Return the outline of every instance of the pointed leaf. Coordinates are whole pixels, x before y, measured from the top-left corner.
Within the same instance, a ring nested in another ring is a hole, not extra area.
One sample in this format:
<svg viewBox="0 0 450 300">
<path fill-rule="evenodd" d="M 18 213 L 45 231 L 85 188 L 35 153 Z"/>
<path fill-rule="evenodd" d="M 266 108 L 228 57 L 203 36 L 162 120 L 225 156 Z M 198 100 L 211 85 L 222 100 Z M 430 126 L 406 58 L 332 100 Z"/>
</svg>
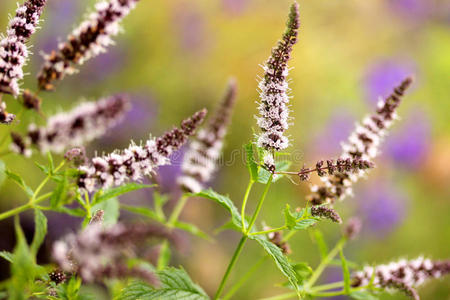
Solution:
<svg viewBox="0 0 450 300">
<path fill-rule="evenodd" d="M 100 193 L 97 193 L 94 198 L 93 205 L 107 200 L 111 198 L 120 196 L 121 195 L 132 191 L 139 190 L 145 188 L 150 188 L 155 186 L 156 185 L 151 185 L 132 183 L 127 183 L 127 184 L 117 187 L 109 189 Z"/>
<path fill-rule="evenodd" d="M 59 182 L 53 192 L 50 199 L 50 204 L 52 208 L 58 207 L 62 205 L 67 196 L 68 186 L 69 185 L 68 181 L 67 176 L 63 176 L 63 178 Z"/>
<path fill-rule="evenodd" d="M 290 207 L 287 203 L 286 206 L 284 210 L 285 221 L 285 225 L 286 225 L 288 229 L 292 229 L 295 227 L 296 223 L 296 216 L 293 215 L 290 211 Z"/>
<path fill-rule="evenodd" d="M 244 148 L 246 153 L 246 164 L 249 171 L 250 177 L 251 175 L 251 180 L 256 181 L 258 180 L 258 171 L 259 167 L 255 160 L 253 143 L 249 143 L 245 145 L 244 144 Z"/>
<path fill-rule="evenodd" d="M 47 219 L 43 213 L 38 209 L 34 209 L 35 215 L 35 231 L 32 243 L 30 247 L 31 253 L 35 256 L 36 256 L 39 249 L 39 248 L 43 242 L 47 233 Z"/>
<path fill-rule="evenodd" d="M 11 263 L 13 262 L 13 254 L 11 252 L 5 251 L 0 251 L 0 257 L 1 257 Z"/>
<path fill-rule="evenodd" d="M 211 240 L 211 238 L 209 235 L 202 231 L 197 227 L 193 224 L 183 222 L 179 221 L 175 221 L 177 222 L 173 225 L 177 228 L 188 232 L 194 235 L 204 239 L 207 240 Z"/>
<path fill-rule="evenodd" d="M 298 291 L 298 282 L 297 275 L 293 267 L 289 262 L 287 258 L 283 254 L 280 248 L 275 245 L 264 238 L 260 236 L 250 235 L 249 238 L 254 240 L 258 242 L 264 249 L 274 260 L 278 268 L 287 278 L 294 288 Z"/>
<path fill-rule="evenodd" d="M 33 195 L 33 190 L 25 184 L 25 183 L 21 176 L 12 172 L 8 170 L 5 170 L 5 173 L 8 178 L 12 180 L 24 190 L 26 194 L 30 197 L 34 196 Z"/>
<path fill-rule="evenodd" d="M 300 285 L 305 281 L 312 275 L 313 271 L 311 267 L 306 263 L 304 262 L 300 262 L 302 263 L 297 263 L 293 265 L 293 268 L 297 276 L 297 279 Z"/>
<path fill-rule="evenodd" d="M 161 222 L 162 221 L 154 211 L 149 208 L 145 207 L 132 206 L 128 205 L 121 204 L 120 206 L 121 208 L 136 214 L 142 215 L 154 220 Z"/>
<path fill-rule="evenodd" d="M 258 182 L 263 184 L 267 184 L 268 179 L 269 180 L 271 173 L 266 170 L 263 168 L 259 168 L 258 178 Z M 281 161 L 279 162 L 275 162 L 276 170 L 279 171 L 286 171 L 290 168 L 291 162 L 287 161 Z M 273 177 L 272 182 L 275 182 L 282 178 L 285 175 L 279 174 L 275 174 Z"/>
<path fill-rule="evenodd" d="M 194 195 L 201 197 L 213 200 L 215 201 L 225 208 L 230 212 L 233 224 L 239 228 L 241 228 L 242 224 L 240 213 L 230 198 L 226 196 L 219 194 L 211 189 L 208 189 Z"/>
</svg>

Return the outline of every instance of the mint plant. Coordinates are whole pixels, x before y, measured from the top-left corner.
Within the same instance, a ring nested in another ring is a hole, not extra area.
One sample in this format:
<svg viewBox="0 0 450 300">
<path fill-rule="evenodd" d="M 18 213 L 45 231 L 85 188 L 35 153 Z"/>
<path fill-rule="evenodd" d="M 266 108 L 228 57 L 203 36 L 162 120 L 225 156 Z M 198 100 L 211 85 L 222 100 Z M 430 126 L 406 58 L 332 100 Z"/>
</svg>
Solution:
<svg viewBox="0 0 450 300">
<path fill-rule="evenodd" d="M 417 288 L 432 278 L 438 278 L 450 273 L 450 260 L 435 261 L 427 258 L 403 259 L 386 264 L 361 266 L 346 259 L 344 251 L 346 244 L 357 238 L 362 222 L 356 217 L 344 221 L 333 206 L 335 202 L 352 195 L 352 186 L 375 166 L 374 161 L 388 129 L 397 118 L 396 110 L 413 79 L 407 78 L 394 88 L 391 95 L 380 101 L 376 111 L 363 119 L 343 145 L 340 158 L 320 160 L 309 166 L 294 166 L 283 157 L 291 142 L 285 131 L 294 124 L 289 116 L 290 91 L 287 78 L 289 70 L 288 63 L 300 29 L 299 6 L 295 2 L 291 7 L 284 34 L 263 66 L 264 73 L 258 85 L 260 100 L 257 105 L 256 123 L 259 129 L 254 138 L 244 145 L 249 180 L 241 202 L 209 187 L 208 183 L 215 174 L 236 98 L 237 83 L 231 79 L 222 101 L 209 117 L 205 109 L 198 111 L 164 134 L 139 143 L 131 140 L 128 148 L 88 158 L 83 146 L 104 134 L 121 121 L 130 105 L 125 95 L 116 95 L 94 102 L 84 102 L 72 110 L 49 117 L 45 126 L 30 124 L 26 134 L 13 131 L 15 115 L 7 112 L 5 100 L 8 94 L 18 98 L 25 108 L 41 114 L 41 93 L 55 89 L 55 82 L 76 71 L 75 67 L 106 51 L 119 29 L 119 22 L 138 4 L 138 0 L 108 0 L 97 3 L 95 10 L 56 50 L 45 56 L 45 62 L 38 75 L 37 90 L 21 90 L 18 83 L 24 76 L 22 68 L 29 56 L 26 42 L 35 31 L 46 0 L 28 0 L 17 9 L 5 36 L 0 42 L 0 98 L 0 120 L 7 133 L 0 141 L 1 155 L 21 155 L 30 160 L 34 149 L 47 158 L 47 164 L 35 164 L 42 171 L 42 181 L 34 188 L 10 167 L 0 162 L 0 179 L 17 184 L 28 199 L 26 203 L 0 213 L 0 221 L 13 217 L 17 242 L 13 252 L 1 251 L 0 257 L 11 264 L 11 277 L 0 285 L 0 299 L 96 299 L 83 288 L 89 284 L 104 284 L 112 299 L 231 299 L 244 284 L 248 284 L 260 267 L 272 260 L 280 272 L 286 293 L 263 299 L 310 299 L 346 295 L 354 299 L 378 299 L 382 291 L 401 292 L 414 299 L 419 299 Z M 241 237 L 214 295 L 208 295 L 183 268 L 172 266 L 171 251 L 179 249 L 180 240 L 173 230 L 178 229 L 208 240 L 209 236 L 194 224 L 183 222 L 179 217 L 191 197 L 201 197 L 219 204 L 231 220 L 221 229 L 236 231 Z M 292 208 L 286 203 L 281 210 L 283 217 L 274 227 L 260 221 L 260 214 L 265 202 L 271 198 L 271 187 L 284 177 L 307 182 L 312 174 L 321 177 L 322 185 L 312 185 L 304 207 Z M 38 265 L 36 256 L 47 234 L 47 216 L 49 211 L 75 216 L 82 220 L 81 228 L 55 242 L 52 247 L 52 264 Z M 160 192 L 157 184 L 143 184 L 147 178 L 155 183 L 159 166 L 170 164 L 170 157 L 187 143 L 187 149 L 182 166 L 182 174 L 175 180 L 181 194 L 171 212 L 167 208 L 169 195 Z M 321 260 L 317 266 L 291 260 L 289 255 L 293 250 L 288 241 L 295 235 L 310 232 L 316 241 Z M 246 245 L 251 242 L 260 246 L 265 254 L 232 284 L 229 279 Z M 154 204 L 152 208 L 120 203 L 120 196 L 141 189 L 153 189 Z M 327 220 L 342 228 L 342 236 L 330 251 L 317 224 Z M 29 210 L 34 212 L 35 232 L 29 245 L 20 225 L 19 215 Z M 343 281 L 317 284 L 328 267 L 336 265 L 342 268 Z M 265 186 L 254 211 L 249 213 L 247 206 L 256 185 Z M 121 210 L 147 218 L 145 223 L 118 221 Z M 142 255 L 148 248 L 155 245 L 159 248 L 156 263 L 152 263 Z"/>
</svg>

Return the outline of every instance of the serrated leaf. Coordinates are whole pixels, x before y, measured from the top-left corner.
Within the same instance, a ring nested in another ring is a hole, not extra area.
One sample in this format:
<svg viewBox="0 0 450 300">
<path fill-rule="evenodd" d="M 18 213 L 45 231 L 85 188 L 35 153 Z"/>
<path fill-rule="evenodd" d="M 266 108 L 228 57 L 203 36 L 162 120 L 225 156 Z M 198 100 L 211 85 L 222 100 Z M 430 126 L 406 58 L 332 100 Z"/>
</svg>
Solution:
<svg viewBox="0 0 450 300">
<path fill-rule="evenodd" d="M 27 186 L 25 182 L 20 175 L 14 173 L 8 170 L 5 170 L 5 174 L 8 178 L 12 180 L 18 185 L 22 188 L 29 197 L 32 197 L 33 195 L 33 190 L 29 187 Z"/>
<path fill-rule="evenodd" d="M 317 219 L 313 218 L 309 218 L 311 219 L 304 219 L 297 222 L 294 228 L 294 229 L 298 230 L 305 229 L 312 226 L 318 222 Z"/>
<path fill-rule="evenodd" d="M 211 237 L 207 234 L 199 229 L 198 227 L 193 224 L 183 222 L 179 221 L 176 221 L 174 225 L 174 227 L 188 232 L 194 235 L 204 239 L 207 240 L 211 240 Z"/>
<path fill-rule="evenodd" d="M 316 229 L 313 233 L 314 233 L 314 237 L 318 247 L 321 258 L 322 259 L 323 259 L 327 256 L 328 252 L 328 247 L 325 241 L 322 233 L 320 230 Z"/>
<path fill-rule="evenodd" d="M 239 211 L 229 197 L 220 194 L 211 189 L 207 189 L 209 190 L 204 190 L 201 192 L 194 195 L 197 196 L 202 197 L 204 198 L 214 200 L 229 211 L 231 215 L 231 219 L 234 225 L 238 227 L 238 228 L 242 228 L 242 221 Z"/>
<path fill-rule="evenodd" d="M 292 265 L 297 278 L 298 282 L 300 285 L 305 281 L 312 275 L 313 271 L 311 267 L 306 263 L 304 262 L 300 262 L 302 263 L 297 263 Z"/>
<path fill-rule="evenodd" d="M 133 300 L 137 299 L 142 300 L 154 300 L 158 299 L 171 300 L 180 300 L 184 299 L 195 300 L 205 300 L 209 298 L 203 290 L 191 280 L 187 273 L 183 269 L 167 268 L 157 273 L 161 283 L 161 288 L 156 289 L 142 282 L 135 282 L 126 287 L 118 298 L 117 300 Z"/>
<path fill-rule="evenodd" d="M 292 214 L 290 210 L 290 207 L 287 203 L 286 206 L 284 210 L 285 222 L 285 227 L 286 225 L 288 229 L 292 229 L 295 227 L 297 218 L 296 217 L 296 216 Z"/>
<path fill-rule="evenodd" d="M 50 206 L 53 208 L 61 206 L 66 198 L 69 184 L 67 178 L 67 176 L 63 176 L 57 185 L 52 194 L 50 200 Z"/>
<path fill-rule="evenodd" d="M 258 178 L 258 182 L 266 185 L 270 177 L 271 173 L 263 168 L 259 168 Z M 290 168 L 291 162 L 287 161 L 281 161 L 279 162 L 275 162 L 276 170 L 277 171 L 286 171 Z M 277 174 L 273 176 L 272 182 L 275 182 L 281 179 L 284 175 L 282 174 Z"/>
<path fill-rule="evenodd" d="M 340 250 L 340 256 L 342 267 L 343 276 L 344 284 L 344 290 L 347 295 L 350 291 L 350 273 L 348 267 L 347 262 L 343 253 L 342 247 Z"/>
<path fill-rule="evenodd" d="M 162 220 L 158 216 L 152 209 L 145 207 L 132 206 L 128 205 L 121 204 L 121 208 L 136 214 L 142 215 L 154 220 L 161 222 Z"/>
<path fill-rule="evenodd" d="M 117 198 L 111 198 L 107 200 L 97 204 L 92 207 L 92 212 L 94 213 L 98 210 L 103 210 L 104 212 L 103 224 L 104 226 L 108 226 L 116 224 L 118 220 L 120 212 L 120 204 Z"/>
<path fill-rule="evenodd" d="M 5 251 L 0 251 L 0 257 L 1 257 L 11 263 L 13 262 L 13 254 L 11 252 Z"/>
<path fill-rule="evenodd" d="M 43 213 L 39 209 L 35 209 L 34 211 L 35 215 L 35 231 L 32 243 L 31 242 L 30 250 L 33 255 L 36 256 L 37 252 L 38 252 L 39 248 L 43 242 L 47 233 L 47 219 Z"/>
<path fill-rule="evenodd" d="M 100 203 L 107 200 L 111 198 L 117 197 L 121 195 L 132 191 L 139 190 L 145 188 L 150 188 L 156 186 L 154 185 L 141 184 L 133 183 L 127 183 L 127 184 L 119 186 L 119 187 L 112 188 L 102 192 L 98 193 L 94 196 L 93 205 Z"/>
<path fill-rule="evenodd" d="M 293 267 L 289 262 L 287 258 L 283 254 L 280 248 L 275 245 L 264 238 L 260 237 L 261 236 L 250 235 L 249 238 L 257 241 L 272 258 L 275 262 L 278 268 L 287 278 L 294 288 L 298 291 L 298 282 L 297 275 Z"/>
<path fill-rule="evenodd" d="M 252 143 L 247 143 L 249 144 L 244 145 L 244 147 L 246 154 L 246 163 L 249 173 L 251 177 L 251 180 L 256 181 L 258 180 L 258 171 L 259 167 L 255 160 L 254 148 Z"/>
<path fill-rule="evenodd" d="M 354 299 L 363 300 L 378 300 L 379 298 L 375 296 L 371 293 L 368 291 L 362 290 L 358 290 L 360 291 L 354 291 L 349 294 L 350 297 Z"/>
</svg>

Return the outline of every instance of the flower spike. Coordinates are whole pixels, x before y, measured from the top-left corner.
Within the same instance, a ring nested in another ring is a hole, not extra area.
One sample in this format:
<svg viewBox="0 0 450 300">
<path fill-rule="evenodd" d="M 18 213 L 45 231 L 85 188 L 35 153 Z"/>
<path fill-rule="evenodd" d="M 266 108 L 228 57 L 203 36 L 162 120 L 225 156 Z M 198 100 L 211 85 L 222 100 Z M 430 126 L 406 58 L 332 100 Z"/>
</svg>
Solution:
<svg viewBox="0 0 450 300">
<path fill-rule="evenodd" d="M 183 175 L 179 177 L 177 181 L 181 188 L 189 192 L 197 193 L 203 189 L 203 183 L 208 182 L 215 173 L 217 161 L 220 157 L 223 146 L 223 140 L 226 134 L 230 120 L 236 97 L 236 83 L 234 79 L 230 79 L 229 83 L 223 100 L 215 114 L 204 127 L 200 129 L 196 136 L 196 139 L 189 144 L 189 148 L 183 159 L 182 168 Z"/>
</svg>

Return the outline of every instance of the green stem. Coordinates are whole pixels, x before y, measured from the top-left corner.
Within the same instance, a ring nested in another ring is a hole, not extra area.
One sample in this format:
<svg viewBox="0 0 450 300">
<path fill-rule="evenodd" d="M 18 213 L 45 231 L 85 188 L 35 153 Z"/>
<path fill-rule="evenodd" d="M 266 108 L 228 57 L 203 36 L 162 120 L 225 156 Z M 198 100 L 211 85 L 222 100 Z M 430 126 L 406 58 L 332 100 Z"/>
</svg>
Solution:
<svg viewBox="0 0 450 300">
<path fill-rule="evenodd" d="M 312 293 L 308 295 L 310 295 L 314 297 L 332 297 L 340 295 L 346 295 L 345 291 L 341 290 L 341 291 L 330 292 L 320 293 Z"/>
<path fill-rule="evenodd" d="M 277 228 L 276 228 L 268 230 L 255 232 L 251 233 L 248 234 L 250 235 L 257 235 L 266 234 L 279 231 L 286 229 L 287 229 L 287 226 L 285 225 Z"/>
<path fill-rule="evenodd" d="M 338 281 L 340 282 L 337 282 L 321 285 L 315 287 L 310 290 L 312 293 L 317 292 L 325 291 L 328 290 L 342 287 L 344 286 L 344 282 L 342 281 Z"/>
<path fill-rule="evenodd" d="M 242 228 L 243 232 L 246 232 L 245 219 L 245 210 L 248 198 L 253 185 L 255 181 L 254 180 L 250 180 L 246 189 L 246 190 L 242 204 L 241 212 Z"/>
<path fill-rule="evenodd" d="M 0 220 L 2 220 L 12 216 L 14 216 L 21 213 L 33 207 L 33 205 L 29 203 L 26 204 L 21 206 L 20 206 L 5 212 L 0 214 Z"/>
<path fill-rule="evenodd" d="M 173 227 L 177 221 L 183 209 L 186 204 L 189 197 L 185 195 L 183 195 L 177 203 L 171 214 L 169 218 L 168 225 L 169 227 Z"/>
<path fill-rule="evenodd" d="M 248 228 L 246 232 L 248 236 L 254 224 L 261 209 L 266 196 L 269 190 L 273 178 L 273 174 L 271 174 L 266 185 L 262 196 L 259 201 L 257 205 L 257 207 L 252 217 Z"/>
<path fill-rule="evenodd" d="M 293 298 L 295 297 L 296 298 L 298 297 L 297 292 L 289 292 L 291 293 L 286 293 L 284 294 L 271 297 L 265 298 L 260 299 L 262 300 L 283 300 Z"/>
<path fill-rule="evenodd" d="M 270 187 L 273 177 L 272 173 L 269 178 L 262 196 L 261 197 L 258 202 L 257 207 L 255 211 L 252 216 L 248 229 L 244 233 L 235 251 L 226 271 L 224 275 L 217 291 L 214 297 L 214 300 L 219 299 L 220 296 L 224 288 L 226 282 L 239 256 L 248 237 L 248 235 L 252 228 L 254 224 L 261 209 L 262 205 Z"/>
<path fill-rule="evenodd" d="M 247 240 L 247 236 L 242 236 L 242 237 L 235 251 L 231 260 L 223 277 L 220 284 L 218 289 L 213 299 L 215 300 L 219 298 L 225 286 L 225 284 L 240 254 L 241 253 L 246 240 Z"/>
<path fill-rule="evenodd" d="M 243 287 L 242 286 L 253 274 L 261 265 L 265 260 L 268 256 L 264 256 L 255 263 L 241 278 L 230 290 L 223 298 L 223 300 L 227 300 L 231 298 L 236 292 L 239 288 Z"/>
<path fill-rule="evenodd" d="M 314 271 L 312 275 L 308 281 L 305 286 L 305 290 L 309 290 L 319 278 L 322 273 L 328 265 L 333 258 L 337 255 L 344 244 L 345 244 L 346 240 L 345 238 L 342 238 L 336 245 L 320 263 L 319 265 Z"/>
</svg>

